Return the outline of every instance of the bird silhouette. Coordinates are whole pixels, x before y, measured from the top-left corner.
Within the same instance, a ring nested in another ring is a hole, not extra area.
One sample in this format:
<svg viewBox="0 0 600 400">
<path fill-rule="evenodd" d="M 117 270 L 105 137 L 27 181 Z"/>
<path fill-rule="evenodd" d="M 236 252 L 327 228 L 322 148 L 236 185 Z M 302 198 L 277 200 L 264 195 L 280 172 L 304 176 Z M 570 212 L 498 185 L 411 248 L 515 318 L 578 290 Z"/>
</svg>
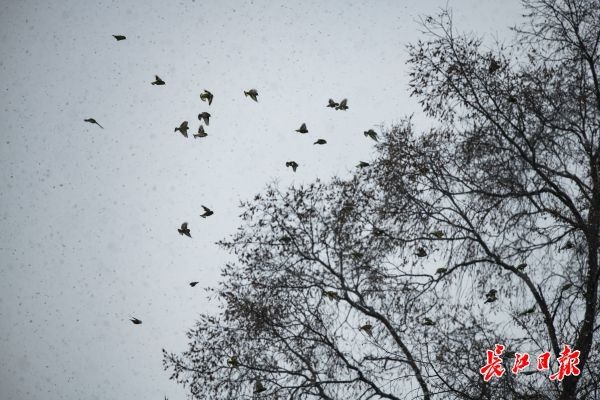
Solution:
<svg viewBox="0 0 600 400">
<path fill-rule="evenodd" d="M 534 313 L 536 308 L 535 305 L 534 306 L 518 314 L 518 316 L 523 316 L 527 315 L 532 314 Z"/>
<path fill-rule="evenodd" d="M 561 247 L 561 250 L 567 250 L 572 249 L 574 248 L 574 244 L 569 240 L 565 243 L 565 245 Z"/>
<path fill-rule="evenodd" d="M 325 107 L 333 108 L 337 108 L 339 105 L 340 104 L 336 102 L 332 99 L 329 99 L 328 101 L 328 105 Z"/>
<path fill-rule="evenodd" d="M 89 123 L 98 125 L 100 128 L 104 129 L 102 125 L 101 125 L 93 118 L 88 118 L 83 120 L 85 121 L 83 122 L 87 122 Z"/>
<path fill-rule="evenodd" d="M 437 230 L 430 233 L 430 234 L 436 238 L 440 239 L 444 237 L 444 232 L 439 230 Z"/>
<path fill-rule="evenodd" d="M 373 327 L 371 324 L 367 323 L 359 327 L 359 330 L 363 331 L 369 335 L 370 336 L 372 336 L 373 331 Z"/>
<path fill-rule="evenodd" d="M 313 144 L 318 145 L 323 145 L 327 143 L 328 142 L 324 139 L 318 139 L 318 140 L 313 143 Z"/>
<path fill-rule="evenodd" d="M 157 75 L 155 75 L 155 81 L 150 84 L 154 85 L 165 85 L 165 82 Z"/>
<path fill-rule="evenodd" d="M 492 289 L 486 294 L 486 301 L 483 303 L 488 303 L 495 302 L 497 299 L 496 295 L 498 290 Z"/>
<path fill-rule="evenodd" d="M 352 251 L 350 254 L 351 258 L 356 259 L 361 259 L 364 255 L 364 254 L 358 251 Z"/>
<path fill-rule="evenodd" d="M 572 283 L 568 283 L 564 285 L 563 285 L 561 289 L 563 291 L 570 289 L 570 288 L 574 286 L 573 285 Z"/>
<path fill-rule="evenodd" d="M 189 284 L 191 287 L 195 287 L 199 282 L 195 281 L 194 282 L 190 282 Z"/>
<path fill-rule="evenodd" d="M 232 357 L 228 358 L 227 363 L 231 368 L 237 368 L 239 364 L 236 356 L 230 356 Z"/>
<path fill-rule="evenodd" d="M 337 110 L 346 110 L 350 107 L 347 106 L 347 99 L 343 99 L 339 104 L 339 105 L 334 108 Z"/>
<path fill-rule="evenodd" d="M 183 136 L 187 138 L 188 136 L 188 129 L 189 129 L 188 125 L 188 121 L 183 121 L 180 125 L 180 126 L 175 128 L 174 131 L 175 132 L 179 131 Z"/>
<path fill-rule="evenodd" d="M 367 137 L 368 137 L 376 141 L 378 141 L 378 136 L 376 132 L 372 129 L 367 130 L 369 131 L 364 131 L 364 136 Z"/>
<path fill-rule="evenodd" d="M 333 291 L 323 291 L 323 295 L 331 300 L 339 300 L 339 296 L 338 296 L 337 292 Z"/>
<path fill-rule="evenodd" d="M 209 105 L 209 107 L 212 103 L 213 97 L 214 97 L 212 93 L 205 89 L 204 88 L 204 92 L 200 94 L 200 99 L 203 101 L 207 101 Z"/>
<path fill-rule="evenodd" d="M 516 266 L 517 270 L 522 271 L 524 271 L 527 266 L 527 263 L 522 263 Z"/>
<path fill-rule="evenodd" d="M 492 58 L 489 65 L 488 69 L 488 73 L 491 74 L 492 74 L 498 70 L 500 69 L 500 65 L 496 60 Z"/>
<path fill-rule="evenodd" d="M 423 248 L 418 248 L 415 254 L 418 257 L 422 258 L 427 256 L 427 253 L 425 249 Z"/>
<path fill-rule="evenodd" d="M 138 324 L 142 324 L 142 321 L 137 318 L 133 317 L 134 318 L 130 318 L 130 320 L 133 324 L 138 325 Z"/>
<path fill-rule="evenodd" d="M 436 274 L 445 274 L 447 272 L 447 268 L 441 267 L 436 270 Z"/>
<path fill-rule="evenodd" d="M 205 218 L 210 216 L 214 214 L 214 212 L 205 206 L 203 205 L 200 207 L 202 207 L 204 211 L 203 214 L 199 215 L 203 218 Z"/>
<path fill-rule="evenodd" d="M 258 101 L 257 99 L 258 93 L 256 89 L 251 89 L 248 91 L 244 91 L 245 96 L 247 97 L 249 96 L 250 98 L 256 102 Z"/>
<path fill-rule="evenodd" d="M 211 114 L 207 112 L 203 112 L 199 114 L 198 113 L 198 118 L 200 121 L 204 121 L 204 122 L 208 127 L 209 123 L 209 120 L 211 116 Z"/>
<path fill-rule="evenodd" d="M 257 394 L 264 392 L 267 390 L 265 386 L 263 385 L 261 381 L 257 379 L 254 386 L 254 393 Z"/>
<path fill-rule="evenodd" d="M 112 35 L 117 41 L 121 41 L 126 39 L 126 36 L 122 35 Z"/>
<path fill-rule="evenodd" d="M 429 318 L 427 317 L 425 317 L 421 323 L 422 325 L 427 326 L 434 326 L 435 324 L 435 322 Z"/>
<path fill-rule="evenodd" d="M 303 134 L 308 133 L 308 131 L 305 123 L 302 123 L 302 124 L 299 129 L 295 130 L 295 131 Z"/>
<path fill-rule="evenodd" d="M 180 234 L 181 235 L 185 235 L 191 238 L 192 237 L 191 234 L 189 227 L 188 229 L 188 224 L 189 223 L 186 222 L 182 223 L 181 228 L 177 229 Z"/>
<path fill-rule="evenodd" d="M 357 165 L 358 168 L 364 168 L 369 166 L 371 165 L 367 162 L 361 161 Z"/>
<path fill-rule="evenodd" d="M 193 135 L 195 139 L 196 138 L 202 138 L 208 136 L 204 129 L 203 125 L 200 125 L 198 131 L 198 133 Z"/>
<path fill-rule="evenodd" d="M 291 167 L 295 173 L 298 166 L 298 164 L 294 161 L 289 161 L 287 162 L 286 163 L 286 167 Z"/>
</svg>

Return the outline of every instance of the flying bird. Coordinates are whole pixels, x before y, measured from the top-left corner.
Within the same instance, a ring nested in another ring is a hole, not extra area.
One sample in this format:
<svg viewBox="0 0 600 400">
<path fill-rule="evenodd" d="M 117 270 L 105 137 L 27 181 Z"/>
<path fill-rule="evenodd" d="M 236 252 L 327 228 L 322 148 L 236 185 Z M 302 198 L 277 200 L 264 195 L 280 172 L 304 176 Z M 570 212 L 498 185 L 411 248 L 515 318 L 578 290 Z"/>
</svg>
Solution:
<svg viewBox="0 0 600 400">
<path fill-rule="evenodd" d="M 198 113 L 198 118 L 200 121 L 204 121 L 204 122 L 208 127 L 209 123 L 209 119 L 211 116 L 211 114 L 207 112 L 203 112 L 199 114 Z"/>
<path fill-rule="evenodd" d="M 364 131 L 364 136 L 367 137 L 368 137 L 376 141 L 378 141 L 378 136 L 376 132 L 372 129 L 367 130 L 369 131 Z"/>
<path fill-rule="evenodd" d="M 126 39 L 126 36 L 122 35 L 112 35 L 117 41 L 121 41 Z"/>
<path fill-rule="evenodd" d="M 203 101 L 207 101 L 209 105 L 209 107 L 212 103 L 213 97 L 214 97 L 212 93 L 205 89 L 204 88 L 204 92 L 200 94 L 200 99 Z"/>
<path fill-rule="evenodd" d="M 138 325 L 138 324 L 142 324 L 142 321 L 137 318 L 133 317 L 134 318 L 130 318 L 130 320 L 133 324 Z"/>
<path fill-rule="evenodd" d="M 286 167 L 291 167 L 295 173 L 298 166 L 298 164 L 294 161 L 289 161 L 287 162 L 286 163 Z"/>
<path fill-rule="evenodd" d="M 191 287 L 195 287 L 199 282 L 195 281 L 194 282 L 190 282 L 189 284 Z"/>
<path fill-rule="evenodd" d="M 191 238 L 191 233 L 189 227 L 188 229 L 188 224 L 189 223 L 186 222 L 182 223 L 181 228 L 177 229 L 180 234 L 181 235 L 185 235 Z"/>
<path fill-rule="evenodd" d="M 302 124 L 299 129 L 295 130 L 295 131 L 303 134 L 308 133 L 308 131 L 305 123 L 302 123 Z"/>
<path fill-rule="evenodd" d="M 347 99 L 343 99 L 339 104 L 339 105 L 334 108 L 337 110 L 346 110 L 350 107 L 347 106 Z"/>
<path fill-rule="evenodd" d="M 188 136 L 188 129 L 189 129 L 188 125 L 188 121 L 183 121 L 180 125 L 180 126 L 175 128 L 174 131 L 175 132 L 179 131 L 183 136 L 187 138 Z"/>
<path fill-rule="evenodd" d="M 150 84 L 154 85 L 165 85 L 165 82 L 157 75 L 155 75 L 155 81 Z"/>
<path fill-rule="evenodd" d="M 339 105 L 340 104 L 336 102 L 332 99 L 329 99 L 328 104 L 326 107 L 333 108 L 337 108 Z"/>
<path fill-rule="evenodd" d="M 250 98 L 256 102 L 258 101 L 257 99 L 258 93 L 256 89 L 251 89 L 248 91 L 244 91 L 245 96 L 247 97 L 249 96 Z"/>
<path fill-rule="evenodd" d="M 318 139 L 318 140 L 313 143 L 313 144 L 318 145 L 316 144 L 320 145 L 323 145 L 327 143 L 328 142 L 324 139 Z"/>
<path fill-rule="evenodd" d="M 195 139 L 196 138 L 202 138 L 208 136 L 204 129 L 203 125 L 200 125 L 198 131 L 198 133 L 193 135 Z"/>
<path fill-rule="evenodd" d="M 102 126 L 93 118 L 88 118 L 83 120 L 85 121 L 83 122 L 87 122 L 89 123 L 98 125 L 100 128 L 104 129 L 103 126 Z"/>
<path fill-rule="evenodd" d="M 203 205 L 200 207 L 202 207 L 204 211 L 203 214 L 199 215 L 203 218 L 205 218 L 210 216 L 214 214 L 214 212 L 205 206 Z"/>
<path fill-rule="evenodd" d="M 366 162 L 362 161 L 361 160 L 357 166 L 359 168 L 364 168 L 370 166 L 370 164 Z"/>
</svg>

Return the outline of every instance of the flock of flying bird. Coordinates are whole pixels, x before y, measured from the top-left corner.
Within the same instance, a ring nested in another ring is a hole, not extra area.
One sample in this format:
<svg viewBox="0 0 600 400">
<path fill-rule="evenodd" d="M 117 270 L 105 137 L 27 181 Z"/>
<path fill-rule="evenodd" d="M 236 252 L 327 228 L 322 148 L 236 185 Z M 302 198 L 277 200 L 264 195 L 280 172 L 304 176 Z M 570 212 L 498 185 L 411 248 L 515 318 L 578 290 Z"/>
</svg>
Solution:
<svg viewBox="0 0 600 400">
<path fill-rule="evenodd" d="M 196 134 L 193 134 L 194 139 L 207 137 L 208 135 L 203 125 L 209 126 L 211 115 L 209 112 L 204 111 L 198 114 L 198 119 L 201 123 Z M 344 111 L 349 109 L 348 100 L 344 98 L 339 103 L 330 98 L 326 107 Z M 187 120 L 181 123 L 178 127 L 175 127 L 174 132 L 178 132 L 188 139 L 189 124 Z M 210 106 L 215 96 L 209 91 L 205 89 L 200 95 L 200 99 L 205 102 Z M 178 230 L 179 234 L 183 236 L 192 237 L 188 222 L 183 222 Z M 245 97 L 248 97 L 258 103 L 258 91 L 255 89 L 251 89 L 244 92 Z M 378 135 L 372 128 L 364 132 L 365 137 L 378 141 Z M 214 212 L 202 204 L 203 212 L 200 216 L 206 218 L 214 214 Z M 295 173 L 299 165 L 296 161 L 291 160 L 285 163 L 286 167 L 292 168 Z M 294 131 L 302 134 L 309 133 L 306 123 L 302 123 L 300 127 Z M 156 74 L 155 79 L 150 84 L 160 86 L 167 83 Z M 103 129 L 105 128 L 94 118 L 85 118 L 84 122 L 94 124 Z M 122 35 L 112 35 L 116 41 L 121 41 L 126 40 L 126 36 Z M 328 142 L 324 139 L 317 139 L 313 145 L 324 145 Z M 136 325 L 143 324 L 140 319 L 133 317 L 129 320 Z M 370 164 L 361 160 L 357 167 L 362 168 L 368 167 Z M 200 282 L 190 282 L 189 284 L 192 288 Z"/>
<path fill-rule="evenodd" d="M 198 119 L 201 123 L 196 134 L 193 134 L 194 139 L 208 136 L 203 125 L 209 126 L 211 116 L 209 112 L 204 111 L 198 114 Z M 347 99 L 343 99 L 339 103 L 330 98 L 326 107 L 343 111 L 348 110 Z M 173 130 L 180 133 L 187 138 L 189 127 L 188 121 L 184 121 Z M 484 303 L 491 303 L 497 301 L 497 289 L 491 289 L 485 294 L 486 299 Z M 214 96 L 210 91 L 204 90 L 200 95 L 201 100 L 211 106 Z M 188 222 L 183 222 L 178 230 L 179 234 L 183 236 L 192 237 Z M 250 97 L 253 101 L 258 102 L 258 92 L 255 88 L 244 92 L 245 97 Z M 358 328 L 372 337 L 373 329 L 372 324 L 367 323 Z M 378 141 L 378 135 L 372 128 L 364 132 L 365 137 Z M 501 66 L 495 60 L 491 60 L 488 73 L 495 73 Z M 261 382 L 257 380 L 254 388 L 255 394 L 267 390 Z M 204 218 L 210 217 L 214 212 L 202 204 L 203 212 L 200 216 Z M 304 135 L 309 132 L 305 122 L 294 131 Z M 299 166 L 296 161 L 291 160 L 284 164 L 295 172 Z M 324 295 L 333 300 L 338 300 L 338 294 L 333 291 L 324 291 Z M 420 258 L 428 256 L 427 251 L 423 248 L 418 248 L 415 255 Z M 156 75 L 151 85 L 166 85 L 165 81 Z M 227 362 L 229 366 L 235 368 L 237 364 L 237 357 L 231 356 Z M 427 326 L 432 326 L 436 323 L 429 318 L 424 318 L 420 324 Z M 83 120 L 104 129 L 102 125 L 93 118 L 88 118 Z M 519 316 L 535 313 L 535 306 L 525 311 L 521 312 Z M 441 230 L 430 233 L 439 239 L 445 235 Z M 447 268 L 438 268 L 435 274 L 442 275 L 448 272 Z M 570 240 L 561 250 L 567 250 L 575 247 Z M 133 317 L 129 320 L 136 325 L 143 324 L 140 319 Z M 522 272 L 528 266 L 525 262 L 515 267 Z M 324 139 L 319 139 L 314 142 L 315 145 L 323 145 L 328 142 Z M 123 35 L 112 35 L 118 42 L 127 38 Z M 356 166 L 362 168 L 369 167 L 369 163 L 362 161 Z M 572 284 L 567 284 L 561 290 L 568 290 Z M 190 287 L 196 286 L 199 282 L 189 282 Z"/>
</svg>

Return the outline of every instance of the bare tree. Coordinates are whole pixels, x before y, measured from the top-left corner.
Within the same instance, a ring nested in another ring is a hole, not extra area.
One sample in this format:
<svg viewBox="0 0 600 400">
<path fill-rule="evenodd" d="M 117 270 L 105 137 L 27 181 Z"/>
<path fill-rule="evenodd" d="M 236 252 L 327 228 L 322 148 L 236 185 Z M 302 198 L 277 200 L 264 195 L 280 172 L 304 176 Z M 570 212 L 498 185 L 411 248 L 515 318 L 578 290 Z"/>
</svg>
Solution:
<svg viewBox="0 0 600 400">
<path fill-rule="evenodd" d="M 189 386 L 194 398 L 231 399 L 256 398 L 323 399 L 600 399 L 600 341 L 593 335 L 599 327 L 598 258 L 600 220 L 600 84 L 598 80 L 598 47 L 600 39 L 600 1 L 571 0 L 551 1 L 525 0 L 528 23 L 516 29 L 517 41 L 486 50 L 481 39 L 455 33 L 449 12 L 424 20 L 426 40 L 410 46 L 411 90 L 439 127 L 417 134 L 410 119 L 385 131 L 375 160 L 348 178 L 280 190 L 273 186 L 243 206 L 243 224 L 235 236 L 220 243 L 238 259 L 223 269 L 223 282 L 210 292 L 222 299 L 219 315 L 204 315 L 189 335 L 190 348 L 180 355 L 165 352 L 164 362 L 175 380 Z M 528 352 L 534 356 L 548 350 L 557 358 L 564 343 L 580 351 L 579 374 L 560 381 L 547 378 L 558 367 L 554 357 L 550 372 L 536 371 L 535 365 L 517 376 L 509 372 L 514 352 Z M 506 344 L 505 375 L 485 383 L 479 371 L 495 343 Z"/>
</svg>

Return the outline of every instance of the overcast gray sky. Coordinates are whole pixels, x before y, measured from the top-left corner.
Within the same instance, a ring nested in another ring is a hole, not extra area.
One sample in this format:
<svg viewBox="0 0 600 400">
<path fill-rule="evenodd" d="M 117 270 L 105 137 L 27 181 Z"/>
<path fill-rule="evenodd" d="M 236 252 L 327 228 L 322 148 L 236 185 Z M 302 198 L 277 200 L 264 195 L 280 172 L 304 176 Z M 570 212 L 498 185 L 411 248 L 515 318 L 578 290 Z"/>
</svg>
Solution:
<svg viewBox="0 0 600 400">
<path fill-rule="evenodd" d="M 434 12 L 447 1 L 212 1 L 63 1 L 1 0 L 0 13 L 1 54 L 0 58 L 1 206 L 0 254 L 0 398 L 8 400 L 107 399 L 182 399 L 187 395 L 162 369 L 161 347 L 175 352 L 186 348 L 185 331 L 192 326 L 198 314 L 213 309 L 201 288 L 217 283 L 220 268 L 229 257 L 213 243 L 233 232 L 240 222 L 238 205 L 275 180 L 283 186 L 349 173 L 360 160 L 369 161 L 374 146 L 361 132 L 382 123 L 388 125 L 419 109 L 415 99 L 409 98 L 406 44 L 420 38 L 418 16 Z M 518 0 L 450 0 L 457 29 L 506 38 L 508 26 L 518 22 L 521 12 Z M 205 139 L 191 139 L 198 127 L 197 113 L 208 110 L 212 115 Z M 325 108 L 328 98 L 348 98 L 349 110 L 344 112 Z M 183 120 L 190 120 L 190 139 L 172 131 Z M 189 222 L 193 238 L 181 237 L 176 230 L 183 220 Z M 198 98 L 205 87 L 216 95 L 211 107 Z M 258 88 L 259 103 L 244 97 L 243 90 Z M 202 203 L 216 212 L 208 220 L 199 217 Z M 294 159 L 301 165 L 295 174 L 283 164 Z M 302 136 L 293 132 L 305 121 L 310 133 Z M 165 86 L 151 86 L 155 73 L 167 82 Z M 105 129 L 82 122 L 93 116 Z M 329 141 L 324 147 L 311 144 L 320 137 Z M 127 35 L 126 41 L 115 42 L 113 34 Z M 133 315 L 144 322 L 135 326 L 128 320 Z M 194 289 L 188 286 L 189 281 L 201 281 Z"/>
</svg>

